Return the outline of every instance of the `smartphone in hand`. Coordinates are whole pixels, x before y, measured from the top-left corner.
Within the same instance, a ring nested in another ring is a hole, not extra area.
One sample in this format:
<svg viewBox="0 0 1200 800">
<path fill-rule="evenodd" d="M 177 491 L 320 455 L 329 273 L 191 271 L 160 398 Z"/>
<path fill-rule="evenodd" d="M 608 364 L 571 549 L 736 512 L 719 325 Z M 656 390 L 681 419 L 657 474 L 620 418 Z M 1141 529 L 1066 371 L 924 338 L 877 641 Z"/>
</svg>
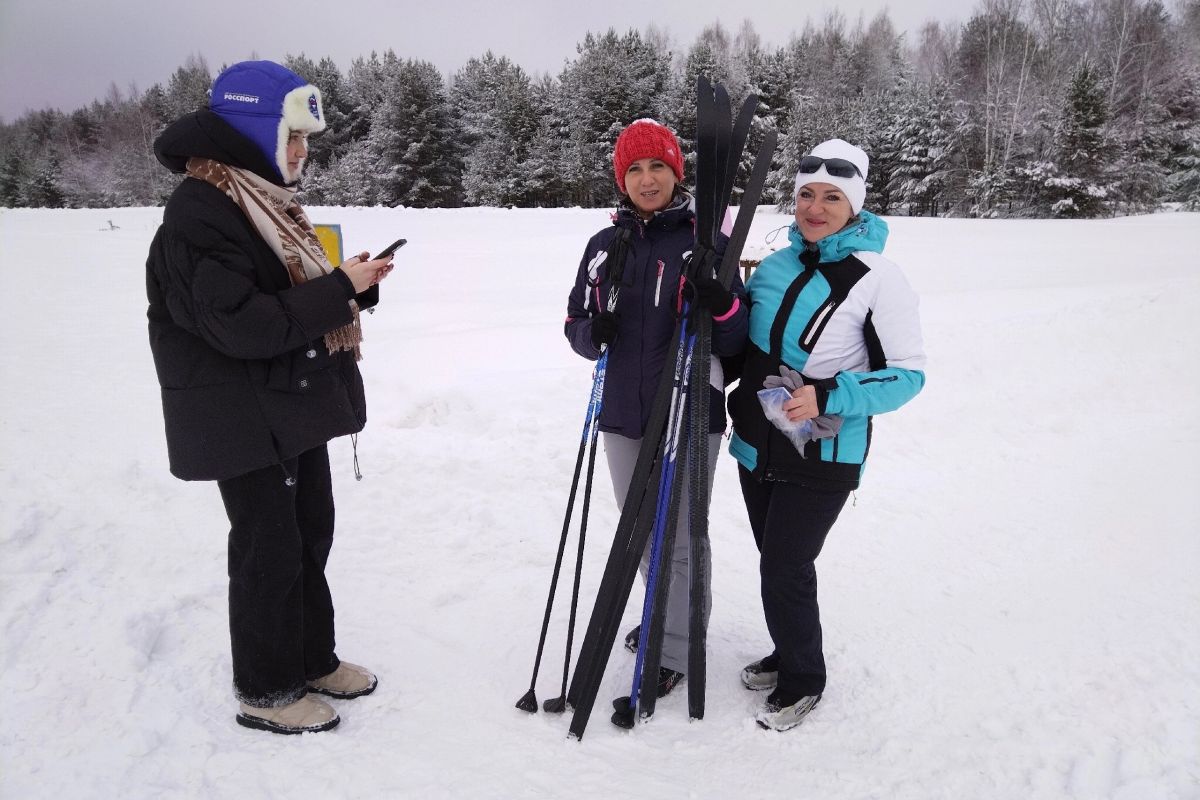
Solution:
<svg viewBox="0 0 1200 800">
<path fill-rule="evenodd" d="M 379 301 L 379 285 L 375 284 L 356 296 L 360 309 L 373 313 L 375 307 Z M 391 244 L 377 255 L 373 256 L 372 260 L 384 259 L 392 255 L 394 252 L 407 243 L 406 238 L 400 238 Z"/>
<path fill-rule="evenodd" d="M 408 242 L 404 237 L 394 242 L 377 255 L 373 256 L 371 260 L 377 260 L 386 258 Z"/>
</svg>

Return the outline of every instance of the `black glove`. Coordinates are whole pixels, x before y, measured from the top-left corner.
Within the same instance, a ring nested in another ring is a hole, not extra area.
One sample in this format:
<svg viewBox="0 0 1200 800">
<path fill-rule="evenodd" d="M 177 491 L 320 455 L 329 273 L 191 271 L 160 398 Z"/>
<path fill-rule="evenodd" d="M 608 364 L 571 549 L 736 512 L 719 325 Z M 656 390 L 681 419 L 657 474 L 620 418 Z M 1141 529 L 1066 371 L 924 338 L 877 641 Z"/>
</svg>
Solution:
<svg viewBox="0 0 1200 800">
<path fill-rule="evenodd" d="M 697 304 L 706 309 L 715 317 L 720 317 L 729 312 L 733 305 L 736 297 L 733 292 L 726 288 L 715 278 L 702 276 L 691 280 Z"/>
<path fill-rule="evenodd" d="M 592 343 L 599 350 L 602 346 L 610 343 L 616 338 L 618 326 L 616 313 L 609 311 L 605 311 L 592 318 L 590 333 Z"/>
</svg>

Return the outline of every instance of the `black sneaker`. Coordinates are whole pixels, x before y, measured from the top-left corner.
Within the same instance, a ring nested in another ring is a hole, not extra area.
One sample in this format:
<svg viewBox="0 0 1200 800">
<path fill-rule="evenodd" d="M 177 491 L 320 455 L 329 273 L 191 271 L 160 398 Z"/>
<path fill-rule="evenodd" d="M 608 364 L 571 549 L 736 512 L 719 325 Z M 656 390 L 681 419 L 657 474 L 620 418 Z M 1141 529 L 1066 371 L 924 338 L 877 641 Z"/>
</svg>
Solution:
<svg viewBox="0 0 1200 800">
<path fill-rule="evenodd" d="M 666 697 L 684 678 L 686 674 L 663 667 L 659 668 L 659 678 L 656 686 L 657 690 L 657 698 Z M 613 700 L 614 709 L 620 711 L 628 708 L 629 702 L 629 696 L 624 696 Z"/>
<path fill-rule="evenodd" d="M 626 635 L 624 641 L 624 646 L 626 650 L 632 653 L 637 653 L 638 649 L 640 634 L 640 624 L 629 631 Z"/>
<path fill-rule="evenodd" d="M 669 668 L 664 667 L 660 667 L 657 685 L 657 696 L 661 698 L 667 696 L 685 677 L 684 673 L 675 671 Z"/>
<path fill-rule="evenodd" d="M 627 695 L 613 700 L 614 713 L 611 718 L 613 724 L 626 729 L 632 728 L 634 723 L 634 710 Z M 666 697 L 685 677 L 684 673 L 678 672 L 665 667 L 660 667 L 658 681 L 656 685 L 657 697 Z"/>
</svg>

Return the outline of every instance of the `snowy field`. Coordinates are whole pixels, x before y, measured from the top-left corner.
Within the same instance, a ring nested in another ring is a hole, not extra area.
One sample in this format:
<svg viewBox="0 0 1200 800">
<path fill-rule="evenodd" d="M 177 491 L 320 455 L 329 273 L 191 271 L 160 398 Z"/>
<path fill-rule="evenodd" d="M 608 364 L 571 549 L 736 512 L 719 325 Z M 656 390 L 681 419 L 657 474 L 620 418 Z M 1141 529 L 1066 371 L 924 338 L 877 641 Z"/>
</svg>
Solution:
<svg viewBox="0 0 1200 800">
<path fill-rule="evenodd" d="M 609 698 L 626 693 L 633 660 L 616 647 L 585 739 L 568 740 L 566 716 L 524 714 L 512 706 L 526 688 L 590 382 L 590 365 L 572 354 L 561 332 L 567 294 L 586 238 L 608 221 L 605 211 L 313 209 L 314 221 L 342 223 L 348 249 L 377 249 L 400 235 L 408 237 L 377 314 L 365 318 L 369 422 L 358 447 L 365 480 L 354 481 L 348 439 L 331 446 L 340 523 L 329 571 L 338 611 L 339 654 L 379 672 L 376 694 L 337 704 L 343 723 L 332 733 L 281 738 L 235 726 L 225 609 L 225 520 L 215 485 L 180 483 L 168 474 L 156 381 L 147 344 L 143 262 L 160 210 L 0 211 L 0 325 L 0 629 L 0 796 L 15 798 L 542 798 L 1062 798 L 1140 800 L 1200 797 L 1200 378 L 1200 214 L 1172 214 L 1083 222 L 892 219 L 891 255 L 919 291 L 930 363 L 927 388 L 908 408 L 879 419 L 866 481 L 835 527 L 819 563 L 830 685 L 821 706 L 799 729 L 782 734 L 757 729 L 751 715 L 763 698 L 740 687 L 739 667 L 770 650 L 758 596 L 756 556 L 729 455 L 721 455 L 713 505 L 714 589 L 707 719 L 688 722 L 685 691 L 661 701 L 654 719 L 626 733 L 608 723 Z M 606 473 L 600 470 L 584 578 L 585 618 L 617 518 Z M 557 695 L 566 611 L 562 593 L 537 695 Z M 788 218 L 764 212 L 754 221 L 752 247 Z"/>
</svg>

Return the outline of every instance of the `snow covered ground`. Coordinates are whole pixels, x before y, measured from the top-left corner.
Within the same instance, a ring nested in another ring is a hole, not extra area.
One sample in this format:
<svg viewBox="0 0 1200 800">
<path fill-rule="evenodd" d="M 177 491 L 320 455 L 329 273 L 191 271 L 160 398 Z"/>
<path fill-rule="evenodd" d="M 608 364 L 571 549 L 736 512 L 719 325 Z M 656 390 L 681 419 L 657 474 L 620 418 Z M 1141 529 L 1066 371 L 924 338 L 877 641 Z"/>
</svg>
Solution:
<svg viewBox="0 0 1200 800">
<path fill-rule="evenodd" d="M 751 715 L 762 698 L 740 688 L 738 668 L 770 649 L 758 599 L 756 561 L 731 458 L 722 455 L 713 505 L 714 590 L 707 719 L 690 724 L 682 691 L 660 702 L 654 720 L 627 733 L 608 724 L 608 699 L 627 692 L 631 658 L 616 648 L 586 738 L 568 740 L 566 716 L 523 714 L 512 706 L 526 688 L 590 379 L 590 365 L 572 355 L 561 333 L 566 297 L 585 239 L 608 220 L 604 211 L 313 209 L 316 222 L 341 222 L 349 249 L 374 249 L 408 236 L 378 313 L 365 319 L 369 424 L 358 445 L 365 480 L 354 482 L 349 441 L 332 445 L 340 528 L 329 571 L 338 610 L 340 655 L 378 670 L 381 688 L 371 697 L 337 703 L 344 722 L 333 733 L 281 738 L 235 726 L 225 612 L 225 521 L 215 485 L 181 483 L 168 475 L 158 394 L 145 333 L 143 262 L 160 210 L 0 211 L 2 354 L 0 358 L 0 796 L 18 798 L 284 797 L 1105 798 L 1200 798 L 1200 426 L 1199 422 L 1200 214 L 1173 214 L 1084 222 L 893 219 L 889 250 L 919 290 L 930 362 L 927 390 L 902 411 L 879 419 L 866 481 L 836 527 L 819 562 L 830 686 L 818 711 L 786 735 L 757 729 Z M 606 474 L 600 474 L 584 578 L 587 614 L 616 519 Z M 538 695 L 556 696 L 566 610 L 560 599 Z M 765 211 L 755 221 L 752 244 L 788 220 Z"/>
</svg>

